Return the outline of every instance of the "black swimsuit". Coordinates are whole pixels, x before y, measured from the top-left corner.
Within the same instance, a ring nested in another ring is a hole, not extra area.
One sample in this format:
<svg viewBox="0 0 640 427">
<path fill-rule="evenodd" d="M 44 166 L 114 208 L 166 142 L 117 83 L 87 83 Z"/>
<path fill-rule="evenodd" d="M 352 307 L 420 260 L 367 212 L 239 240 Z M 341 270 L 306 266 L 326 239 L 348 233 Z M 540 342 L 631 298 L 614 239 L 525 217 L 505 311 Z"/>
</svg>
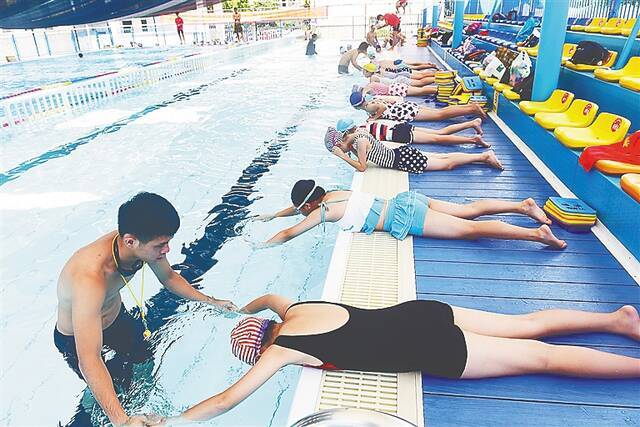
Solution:
<svg viewBox="0 0 640 427">
<path fill-rule="evenodd" d="M 373 372 L 400 372 L 421 371 L 431 375 L 450 378 L 460 378 L 466 365 L 467 351 L 463 333 L 453 322 L 453 312 L 449 305 L 435 301 L 420 300 L 407 302 L 381 309 L 368 310 L 337 303 L 323 302 L 303 302 L 294 304 L 289 308 L 299 304 L 331 304 L 340 306 L 348 310 L 349 318 L 344 325 L 332 331 L 324 333 L 308 335 L 281 335 L 276 338 L 274 344 L 302 352 L 323 361 L 322 369 L 358 370 Z"/>
</svg>

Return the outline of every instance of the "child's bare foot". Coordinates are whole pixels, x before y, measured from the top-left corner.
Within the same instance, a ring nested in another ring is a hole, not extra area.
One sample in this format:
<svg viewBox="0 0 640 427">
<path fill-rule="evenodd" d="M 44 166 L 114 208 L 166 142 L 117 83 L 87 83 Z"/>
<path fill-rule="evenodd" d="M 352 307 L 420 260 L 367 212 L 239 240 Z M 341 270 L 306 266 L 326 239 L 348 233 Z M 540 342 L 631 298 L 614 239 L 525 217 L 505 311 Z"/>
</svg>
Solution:
<svg viewBox="0 0 640 427">
<path fill-rule="evenodd" d="M 483 135 L 483 131 L 481 126 L 482 122 L 482 120 L 481 118 L 477 118 L 471 121 L 473 129 L 475 130 L 477 134 L 482 135 Z"/>
<path fill-rule="evenodd" d="M 492 147 L 490 146 L 492 145 L 483 140 L 481 135 L 476 135 L 470 138 L 472 139 L 475 145 L 481 147 L 488 148 Z"/>
<path fill-rule="evenodd" d="M 541 223 L 546 224 L 551 224 L 551 220 L 547 216 L 545 212 L 540 208 L 532 198 L 525 199 L 521 203 L 522 213 Z"/>
<path fill-rule="evenodd" d="M 472 104 L 474 107 L 474 113 L 478 115 L 482 118 L 485 119 L 487 118 L 487 114 L 486 113 L 479 104 L 474 104 L 476 103 Z"/>
<path fill-rule="evenodd" d="M 568 246 L 566 242 L 557 238 L 552 232 L 548 225 L 545 224 L 539 227 L 538 230 L 540 242 L 552 247 L 556 249 L 564 249 Z"/>
<path fill-rule="evenodd" d="M 504 170 L 503 166 L 498 159 L 493 150 L 490 150 L 483 153 L 485 156 L 485 158 L 484 162 L 489 166 L 496 169 L 500 170 Z"/>
<path fill-rule="evenodd" d="M 637 341 L 640 341 L 640 317 L 636 309 L 630 305 L 625 305 L 615 312 L 618 316 L 618 321 L 615 326 L 614 332 L 627 336 Z"/>
</svg>

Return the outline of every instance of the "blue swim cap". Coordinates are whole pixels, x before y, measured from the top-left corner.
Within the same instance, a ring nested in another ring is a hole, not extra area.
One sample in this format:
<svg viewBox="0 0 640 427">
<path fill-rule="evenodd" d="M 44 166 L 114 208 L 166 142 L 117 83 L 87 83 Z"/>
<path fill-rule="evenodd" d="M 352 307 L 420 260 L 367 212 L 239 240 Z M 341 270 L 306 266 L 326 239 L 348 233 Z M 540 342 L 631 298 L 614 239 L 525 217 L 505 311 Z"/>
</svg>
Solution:
<svg viewBox="0 0 640 427">
<path fill-rule="evenodd" d="M 353 92 L 350 96 L 350 102 L 353 107 L 357 108 L 361 106 L 365 101 L 364 97 L 363 96 L 360 92 Z"/>
<path fill-rule="evenodd" d="M 368 94 L 367 93 L 364 97 L 365 102 L 369 102 L 373 101 L 374 97 L 372 95 Z"/>
<path fill-rule="evenodd" d="M 336 125 L 336 129 L 340 132 L 344 132 L 353 128 L 356 126 L 354 120 L 349 118 L 347 119 L 339 119 Z"/>
</svg>

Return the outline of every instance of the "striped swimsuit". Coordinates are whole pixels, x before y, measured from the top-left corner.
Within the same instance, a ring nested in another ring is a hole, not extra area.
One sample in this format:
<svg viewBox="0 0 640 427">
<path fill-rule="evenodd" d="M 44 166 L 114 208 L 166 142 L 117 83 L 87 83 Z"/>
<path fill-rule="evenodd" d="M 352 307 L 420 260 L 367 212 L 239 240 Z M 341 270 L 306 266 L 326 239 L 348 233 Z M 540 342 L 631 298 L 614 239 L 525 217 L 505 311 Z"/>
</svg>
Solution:
<svg viewBox="0 0 640 427">
<path fill-rule="evenodd" d="M 389 148 L 376 139 L 364 129 L 358 129 L 352 144 L 356 149 L 359 142 L 369 142 L 369 148 L 367 152 L 367 160 L 381 167 L 413 173 L 422 173 L 427 170 L 428 157 L 419 150 L 413 147 L 406 145 L 393 149 Z"/>
</svg>

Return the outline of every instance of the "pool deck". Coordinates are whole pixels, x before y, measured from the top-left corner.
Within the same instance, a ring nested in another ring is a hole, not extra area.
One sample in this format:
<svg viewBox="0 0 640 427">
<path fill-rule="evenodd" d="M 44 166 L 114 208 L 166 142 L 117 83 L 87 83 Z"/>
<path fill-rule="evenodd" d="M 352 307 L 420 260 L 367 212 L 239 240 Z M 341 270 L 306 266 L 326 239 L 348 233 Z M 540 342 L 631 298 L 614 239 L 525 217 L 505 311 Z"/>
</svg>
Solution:
<svg viewBox="0 0 640 427">
<path fill-rule="evenodd" d="M 533 242 L 511 242 L 491 240 L 468 241 L 413 238 L 417 298 L 422 299 L 436 299 L 460 307 L 514 314 L 553 308 L 577 309 L 601 312 L 612 311 L 624 304 L 631 304 L 640 309 L 640 286 L 593 233 L 574 235 L 553 224 L 552 229 L 558 237 L 569 242 L 565 251 L 551 250 Z M 445 380 L 424 375 L 423 380 L 424 425 L 470 426 L 521 425 L 569 426 L 574 425 L 640 425 L 640 380 L 600 380 L 574 379 L 543 375 L 477 380 Z M 483 198 L 496 198 L 515 201 L 533 197 L 539 205 L 558 193 L 491 118 L 483 124 L 485 138 L 493 147 L 506 169 L 502 172 L 473 165 L 446 172 L 433 172 L 420 175 L 410 174 L 409 188 L 442 200 L 464 203 Z M 550 343 L 583 345 L 609 352 L 640 357 L 640 344 L 627 338 L 604 334 L 582 334 L 546 339 Z M 404 58 L 438 61 L 428 50 L 408 46 L 402 54 Z M 461 147 L 417 146 L 421 150 L 436 152 L 473 152 L 481 150 Z M 499 215 L 500 219 L 513 224 L 531 227 L 537 226 L 531 219 L 516 215 Z M 455 121 L 429 124 L 439 128 Z"/>
</svg>

